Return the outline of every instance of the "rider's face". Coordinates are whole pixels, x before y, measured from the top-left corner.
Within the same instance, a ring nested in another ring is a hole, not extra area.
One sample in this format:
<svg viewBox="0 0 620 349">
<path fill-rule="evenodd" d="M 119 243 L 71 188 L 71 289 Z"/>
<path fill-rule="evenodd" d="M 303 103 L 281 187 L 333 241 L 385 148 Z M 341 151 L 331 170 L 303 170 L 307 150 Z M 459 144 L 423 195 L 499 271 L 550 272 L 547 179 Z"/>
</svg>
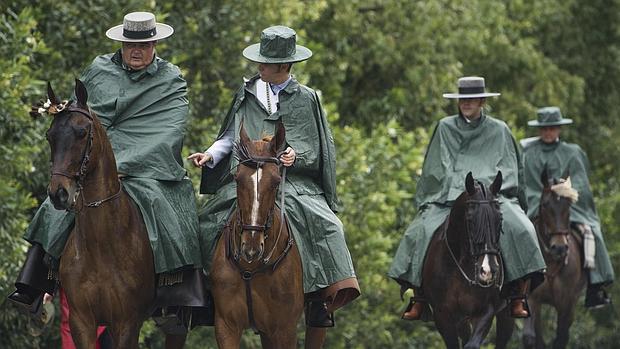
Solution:
<svg viewBox="0 0 620 349">
<path fill-rule="evenodd" d="M 144 68 L 149 65 L 152 61 L 154 57 L 154 52 L 156 41 L 152 41 L 148 42 L 123 42 L 122 47 L 122 55 L 123 61 L 126 65 L 135 70 L 140 70 Z"/>
<path fill-rule="evenodd" d="M 465 98 L 460 100 L 459 98 L 458 103 L 461 114 L 465 117 L 470 120 L 477 119 L 481 114 L 482 109 L 484 105 L 484 98 Z"/>
<path fill-rule="evenodd" d="M 546 143 L 553 143 L 558 139 L 560 134 L 561 128 L 560 126 L 547 126 L 545 127 L 540 127 L 539 132 L 540 137 L 543 142 Z"/>
</svg>

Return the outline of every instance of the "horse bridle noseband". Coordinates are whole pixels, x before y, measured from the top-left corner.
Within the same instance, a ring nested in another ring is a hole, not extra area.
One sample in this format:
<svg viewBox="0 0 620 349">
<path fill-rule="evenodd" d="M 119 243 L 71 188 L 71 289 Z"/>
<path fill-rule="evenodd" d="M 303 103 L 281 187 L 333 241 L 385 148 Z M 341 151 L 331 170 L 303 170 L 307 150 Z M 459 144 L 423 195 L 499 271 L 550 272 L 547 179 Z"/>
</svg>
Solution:
<svg viewBox="0 0 620 349">
<path fill-rule="evenodd" d="M 277 246 L 285 224 L 285 196 L 286 168 L 282 164 L 279 158 L 285 151 L 278 152 L 275 157 L 251 156 L 246 148 L 244 155 L 248 157 L 239 161 L 237 166 L 242 165 L 252 167 L 256 167 L 257 170 L 267 163 L 272 163 L 282 167 L 282 171 L 280 189 L 280 226 L 274 243 L 272 248 L 266 257 L 261 260 L 262 264 L 259 268 L 252 270 L 243 269 L 239 263 L 240 259 L 240 247 L 235 250 L 235 235 L 230 226 L 228 226 L 228 238 L 226 242 L 227 248 L 226 254 L 228 259 L 233 261 L 233 265 L 236 267 L 245 283 L 248 318 L 250 326 L 255 333 L 259 334 L 255 321 L 253 313 L 253 306 L 251 287 L 251 281 L 255 275 L 271 270 L 273 272 L 290 251 L 294 243 L 291 231 L 289 234 L 286 246 L 277 258 L 270 264 L 269 262 Z M 242 218 L 241 210 L 237 207 L 237 226 L 241 227 L 241 232 L 246 231 L 259 231 L 265 233 L 265 239 L 267 239 L 267 233 L 272 226 L 273 222 L 273 216 L 275 209 L 275 204 L 269 214 L 264 225 L 251 225 L 243 223 Z M 237 143 L 237 149 L 243 146 Z"/>
<path fill-rule="evenodd" d="M 122 189 L 122 183 L 119 178 L 119 190 L 114 194 L 103 199 L 85 203 L 86 199 L 82 193 L 83 189 L 83 182 L 86 175 L 86 169 L 90 159 L 90 155 L 92 151 L 92 146 L 94 137 L 93 130 L 93 123 L 94 121 L 90 111 L 79 107 L 74 107 L 72 102 L 70 101 L 65 103 L 69 106 L 62 109 L 57 113 L 73 112 L 81 114 L 90 120 L 90 124 L 88 130 L 87 143 L 83 151 L 80 163 L 79 171 L 74 174 L 72 174 L 62 171 L 56 171 L 50 170 L 50 177 L 57 176 L 62 176 L 72 180 L 76 180 L 78 188 L 78 195 L 82 195 L 82 208 L 83 206 L 94 208 L 98 207 L 104 203 L 115 199 L 120 196 Z"/>
</svg>

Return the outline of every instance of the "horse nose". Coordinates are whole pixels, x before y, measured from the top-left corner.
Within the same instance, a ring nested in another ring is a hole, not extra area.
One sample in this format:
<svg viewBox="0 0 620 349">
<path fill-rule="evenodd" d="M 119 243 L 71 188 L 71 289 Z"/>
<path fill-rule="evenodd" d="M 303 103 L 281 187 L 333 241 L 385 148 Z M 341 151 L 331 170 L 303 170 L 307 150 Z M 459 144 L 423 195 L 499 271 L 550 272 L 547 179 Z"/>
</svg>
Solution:
<svg viewBox="0 0 620 349">
<path fill-rule="evenodd" d="M 59 187 L 55 192 L 52 192 L 48 190 L 48 194 L 55 208 L 59 210 L 63 210 L 67 208 L 68 204 L 69 195 L 67 190 L 63 187 Z"/>
<path fill-rule="evenodd" d="M 551 247 L 551 251 L 552 255 L 559 257 L 561 257 L 565 255 L 568 249 L 568 246 L 563 244 L 559 245 L 552 245 Z"/>
</svg>

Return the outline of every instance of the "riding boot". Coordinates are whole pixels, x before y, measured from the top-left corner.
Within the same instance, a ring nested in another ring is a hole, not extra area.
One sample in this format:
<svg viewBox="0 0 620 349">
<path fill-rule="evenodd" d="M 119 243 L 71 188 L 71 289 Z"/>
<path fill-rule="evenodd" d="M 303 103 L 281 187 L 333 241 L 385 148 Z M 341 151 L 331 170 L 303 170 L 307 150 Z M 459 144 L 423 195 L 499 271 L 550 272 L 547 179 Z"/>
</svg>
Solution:
<svg viewBox="0 0 620 349">
<path fill-rule="evenodd" d="M 45 293 L 54 294 L 57 285 L 56 278 L 57 272 L 51 269 L 45 261 L 46 254 L 41 245 L 34 243 L 29 249 L 22 269 L 15 283 L 16 290 L 8 296 L 8 300 L 19 307 L 18 309 L 26 311 L 33 315 L 37 314 L 41 308 L 43 297 Z"/>
<path fill-rule="evenodd" d="M 585 303 L 586 308 L 595 309 L 603 307 L 609 304 L 611 304 L 611 300 L 604 289 L 602 282 L 597 284 L 592 284 L 588 285 L 586 292 Z"/>
<path fill-rule="evenodd" d="M 154 321 L 161 330 L 166 334 L 172 334 L 176 335 L 188 333 L 189 329 L 199 325 L 214 326 L 214 305 L 212 297 L 206 286 L 206 278 L 201 269 L 197 268 L 185 268 L 174 272 L 159 274 L 156 291 L 156 297 L 153 305 L 155 309 L 152 315 Z"/>
<path fill-rule="evenodd" d="M 408 305 L 401 317 L 401 319 L 406 320 L 418 320 L 429 321 L 431 312 L 429 307 L 428 300 L 424 296 L 420 287 L 413 288 L 414 292 L 414 297 L 411 297 Z"/>
<path fill-rule="evenodd" d="M 335 319 L 333 313 L 328 312 L 326 303 L 322 300 L 318 299 L 307 299 L 306 302 L 304 312 L 305 312 L 306 324 L 309 327 L 320 327 L 318 328 L 335 327 Z"/>
<path fill-rule="evenodd" d="M 510 313 L 513 318 L 527 318 L 530 316 L 529 307 L 527 301 L 527 296 L 530 284 L 530 279 L 528 278 L 526 279 L 519 279 L 515 281 L 512 290 L 512 294 L 510 297 Z"/>
</svg>

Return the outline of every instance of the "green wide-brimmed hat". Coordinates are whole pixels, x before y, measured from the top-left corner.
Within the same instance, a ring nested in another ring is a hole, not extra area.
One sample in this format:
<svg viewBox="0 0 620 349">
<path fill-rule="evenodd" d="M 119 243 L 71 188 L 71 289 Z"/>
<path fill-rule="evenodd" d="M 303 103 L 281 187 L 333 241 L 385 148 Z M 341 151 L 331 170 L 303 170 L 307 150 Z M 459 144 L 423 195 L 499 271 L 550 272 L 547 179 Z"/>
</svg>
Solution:
<svg viewBox="0 0 620 349">
<path fill-rule="evenodd" d="M 563 118 L 559 107 L 552 106 L 548 107 L 541 108 L 537 110 L 537 120 L 532 120 L 528 121 L 528 126 L 536 127 L 555 126 L 565 125 L 573 123 L 572 119 Z"/>
<path fill-rule="evenodd" d="M 312 51 L 305 47 L 296 44 L 296 32 L 291 28 L 284 26 L 273 26 L 263 30 L 261 34 L 261 39 L 260 43 L 251 45 L 245 48 L 242 55 L 249 60 L 258 63 L 271 63 L 275 64 L 282 63 L 293 63 L 306 60 L 312 56 Z"/>
</svg>

